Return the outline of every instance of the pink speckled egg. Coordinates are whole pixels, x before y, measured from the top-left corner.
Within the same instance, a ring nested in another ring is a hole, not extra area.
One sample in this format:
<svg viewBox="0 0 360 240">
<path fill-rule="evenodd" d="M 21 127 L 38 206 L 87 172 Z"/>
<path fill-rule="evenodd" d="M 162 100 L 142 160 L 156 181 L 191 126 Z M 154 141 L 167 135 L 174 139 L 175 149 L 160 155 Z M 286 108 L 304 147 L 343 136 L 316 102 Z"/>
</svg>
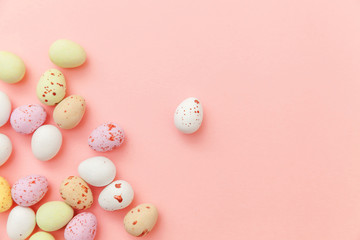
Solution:
<svg viewBox="0 0 360 240">
<path fill-rule="evenodd" d="M 75 216 L 68 224 L 65 229 L 64 236 L 66 240 L 92 240 L 95 238 L 97 227 L 97 220 L 95 215 L 86 211 Z"/>
<path fill-rule="evenodd" d="M 28 134 L 32 133 L 44 123 L 47 115 L 43 107 L 37 104 L 31 104 L 29 105 L 24 105 L 17 108 L 13 111 L 11 115 L 10 120 L 11 125 L 16 132 L 24 134 Z"/>
<path fill-rule="evenodd" d="M 46 178 L 46 177 L 38 175 L 30 175 L 25 177 L 18 180 L 13 186 L 11 190 L 11 194 L 14 201 L 19 205 L 25 207 L 31 206 L 39 202 L 44 196 L 47 193 L 48 189 L 48 182 Z"/>
<path fill-rule="evenodd" d="M 96 151 L 101 152 L 105 152 L 110 151 L 119 146 L 124 142 L 125 134 L 124 135 L 124 130 L 115 123 L 109 122 L 101 125 L 96 128 L 91 134 L 88 139 L 88 143 L 91 148 Z"/>
</svg>

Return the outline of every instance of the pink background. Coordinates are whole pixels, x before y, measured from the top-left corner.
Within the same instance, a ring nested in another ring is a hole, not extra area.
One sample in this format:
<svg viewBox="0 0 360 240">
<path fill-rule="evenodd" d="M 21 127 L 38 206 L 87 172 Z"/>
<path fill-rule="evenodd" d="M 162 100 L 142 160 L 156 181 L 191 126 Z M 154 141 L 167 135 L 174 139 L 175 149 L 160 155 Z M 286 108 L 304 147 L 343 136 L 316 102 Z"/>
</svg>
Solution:
<svg viewBox="0 0 360 240">
<path fill-rule="evenodd" d="M 0 89 L 10 95 L 14 107 L 30 103 L 39 103 L 35 94 L 36 83 L 43 72 L 54 67 L 46 54 L 50 45 L 57 38 L 68 38 L 80 43 L 88 53 L 88 63 L 77 69 L 63 70 L 68 82 L 68 94 L 81 94 L 86 99 L 88 106 L 84 120 L 75 130 L 63 131 L 64 143 L 60 155 L 48 162 L 40 162 L 32 156 L 30 148 L 31 137 L 15 133 L 8 124 L 0 129 L 11 138 L 15 148 L 12 157 L 0 170 L 0 174 L 13 184 L 18 178 L 34 173 L 48 176 L 52 189 L 41 203 L 61 199 L 58 193 L 60 182 L 68 176 L 77 174 L 77 165 L 84 159 L 98 155 L 87 146 L 87 138 L 93 128 L 106 121 L 116 121 L 124 128 L 127 136 L 126 143 L 114 152 L 102 154 L 117 163 L 117 178 L 129 181 L 135 189 L 135 198 L 131 208 L 144 201 L 158 205 L 160 217 L 157 225 L 147 238 L 157 240 L 208 239 L 285 240 L 321 239 L 326 240 L 360 240 L 360 2 L 356 0 L 181 0 L 114 0 L 110 1 L 66 0 L 59 1 L 43 0 L 0 0 L 0 49 L 17 53 L 27 64 L 27 76 L 21 83 L 14 85 L 0 84 Z M 203 103 L 205 114 L 203 125 L 199 132 L 190 136 L 179 133 L 173 125 L 173 113 L 180 101 L 191 96 L 198 97 Z M 105 212 L 95 203 L 90 210 L 100 218 L 97 239 L 134 239 L 122 228 L 122 220 L 128 209 L 116 212 Z M 0 214 L 0 239 L 7 239 L 5 228 L 8 212 Z M 54 233 L 57 239 L 63 239 L 63 230 Z M 93 188 L 95 199 L 101 190 Z M 52 113 L 52 107 L 46 107 L 48 114 Z M 54 123 L 50 117 L 46 123 Z"/>
</svg>

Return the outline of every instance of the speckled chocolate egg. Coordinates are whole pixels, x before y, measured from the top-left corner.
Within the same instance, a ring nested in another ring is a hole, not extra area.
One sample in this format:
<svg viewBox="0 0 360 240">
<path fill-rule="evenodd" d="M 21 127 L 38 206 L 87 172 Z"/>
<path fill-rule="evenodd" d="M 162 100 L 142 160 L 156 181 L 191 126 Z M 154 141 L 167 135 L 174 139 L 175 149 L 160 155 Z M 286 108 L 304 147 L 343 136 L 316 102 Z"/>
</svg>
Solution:
<svg viewBox="0 0 360 240">
<path fill-rule="evenodd" d="M 15 109 L 12 113 L 10 118 L 10 122 L 12 127 L 16 132 L 24 134 L 28 134 L 32 133 L 44 123 L 47 115 L 43 107 L 37 104 L 30 104 L 28 105 L 23 105 Z"/>
<path fill-rule="evenodd" d="M 89 187 L 85 181 L 79 177 L 73 176 L 69 177 L 63 181 L 60 187 L 60 193 L 65 202 L 71 206 L 76 209 L 82 210 L 90 208 L 93 202 L 93 197 L 91 189 Z"/>
<path fill-rule="evenodd" d="M 190 134 L 196 132 L 200 127 L 202 123 L 203 117 L 203 110 L 202 106 L 200 102 L 197 98 L 191 97 L 190 97 L 181 102 L 177 108 L 174 115 L 174 123 L 177 129 L 182 132 L 186 134 Z"/>
<path fill-rule="evenodd" d="M 126 215 L 124 219 L 124 226 L 127 232 L 132 235 L 137 237 L 141 237 L 146 235 L 152 230 L 156 223 L 158 217 L 158 213 L 157 209 L 153 204 L 145 203 L 146 204 L 141 204 L 134 208 L 129 211 Z"/>
<path fill-rule="evenodd" d="M 11 208 L 12 204 L 11 189 L 9 184 L 6 179 L 0 176 L 0 213 L 3 212 L 4 212 Z"/>
<path fill-rule="evenodd" d="M 68 97 L 67 97 L 56 106 L 53 113 L 53 117 L 55 122 L 60 128 L 67 129 L 71 129 L 77 126 L 80 122 L 85 112 L 85 108 L 86 106 L 84 98 L 78 95 L 72 95 Z"/>
<path fill-rule="evenodd" d="M 119 146 L 123 143 L 125 137 L 124 130 L 119 126 L 116 123 L 110 122 L 102 124 L 95 129 L 93 130 L 88 139 L 88 143 L 91 148 L 96 151 L 101 152 L 105 152 L 110 151 Z"/>
<path fill-rule="evenodd" d="M 131 186 L 128 182 L 121 180 L 117 180 L 108 185 L 105 189 L 103 189 L 99 196 L 98 201 L 100 206 L 105 210 L 109 211 L 113 211 L 125 208 L 129 205 L 130 205 L 134 197 L 134 192 Z"/>
<path fill-rule="evenodd" d="M 97 229 L 97 219 L 95 215 L 86 211 L 75 216 L 68 224 L 65 229 L 64 235 L 65 239 L 66 240 L 93 240 L 95 237 Z"/>
<path fill-rule="evenodd" d="M 65 97 L 66 91 L 66 83 L 64 75 L 58 70 L 56 69 L 50 69 L 45 72 L 41 77 L 37 85 L 36 93 L 38 98 L 41 102 L 42 103 L 46 105 L 54 105 L 58 103 Z"/>
<path fill-rule="evenodd" d="M 47 193 L 48 189 L 48 182 L 46 178 L 46 177 L 38 175 L 29 175 L 16 181 L 11 190 L 12 197 L 13 199 L 18 205 L 26 207 L 31 206 L 39 202 L 44 196 Z"/>
</svg>

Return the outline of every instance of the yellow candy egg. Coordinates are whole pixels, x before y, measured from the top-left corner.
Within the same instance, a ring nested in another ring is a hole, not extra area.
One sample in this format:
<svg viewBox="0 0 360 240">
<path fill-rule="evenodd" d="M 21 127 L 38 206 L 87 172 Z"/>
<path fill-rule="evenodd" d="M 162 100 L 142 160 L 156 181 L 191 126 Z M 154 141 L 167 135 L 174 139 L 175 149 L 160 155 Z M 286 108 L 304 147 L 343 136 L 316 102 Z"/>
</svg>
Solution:
<svg viewBox="0 0 360 240">
<path fill-rule="evenodd" d="M 0 213 L 3 212 L 7 211 L 12 206 L 11 189 L 9 184 L 6 180 L 6 179 L 0 176 Z"/>
</svg>

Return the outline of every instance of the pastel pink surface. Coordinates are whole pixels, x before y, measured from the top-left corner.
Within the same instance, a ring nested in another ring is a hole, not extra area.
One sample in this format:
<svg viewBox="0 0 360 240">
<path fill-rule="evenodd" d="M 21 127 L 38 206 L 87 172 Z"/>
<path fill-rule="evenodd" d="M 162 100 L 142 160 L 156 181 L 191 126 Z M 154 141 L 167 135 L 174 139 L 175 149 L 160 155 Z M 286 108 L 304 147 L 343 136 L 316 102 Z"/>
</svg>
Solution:
<svg viewBox="0 0 360 240">
<path fill-rule="evenodd" d="M 61 200 L 58 189 L 63 178 L 77 174 L 77 166 L 82 160 L 97 155 L 103 155 L 113 160 L 118 168 L 117 179 L 129 180 L 135 191 L 135 199 L 129 207 L 118 212 L 104 212 L 96 202 L 90 210 L 99 218 L 97 239 L 134 239 L 125 232 L 122 222 L 127 210 L 143 202 L 155 203 L 159 211 L 158 223 L 146 239 L 167 240 L 199 239 L 294 240 L 314 239 L 331 240 L 357 240 L 360 236 L 360 45 L 360 2 L 353 0 L 306 0 L 300 1 L 278 0 L 269 1 L 251 0 L 192 0 L 174 1 L 164 0 L 142 1 L 109 0 L 100 2 L 81 0 L 46 1 L 2 0 L 0 6 L 1 49 L 11 51 L 22 57 L 27 67 L 26 77 L 22 82 L 12 85 L 0 83 L 0 89 L 9 95 L 14 107 L 38 102 L 35 92 L 37 82 L 43 72 L 54 66 L 48 58 L 48 47 L 58 38 L 68 38 L 81 44 L 87 50 L 88 60 L 81 68 L 62 70 L 68 82 L 68 94 L 81 94 L 87 101 L 87 110 L 81 123 L 73 130 L 61 130 L 64 138 L 62 151 L 49 162 L 40 162 L 32 156 L 30 145 L 31 136 L 16 134 L 8 123 L 0 129 L 13 141 L 14 151 L 9 161 L 0 168 L 0 175 L 6 177 L 12 185 L 21 175 L 40 174 L 48 177 L 50 188 L 48 193 L 34 209 L 46 201 Z M 173 125 L 173 114 L 178 104 L 189 95 L 201 99 L 204 109 L 204 123 L 195 135 L 183 135 Z M 106 121 L 119 122 L 126 132 L 127 138 L 122 146 L 109 153 L 98 154 L 88 147 L 87 138 L 95 127 Z M 5 228 L 8 212 L 0 214 L 0 239 L 7 239 Z M 63 229 L 54 233 L 56 239 L 63 240 Z M 95 200 L 102 188 L 92 188 Z M 53 108 L 45 106 L 47 113 L 51 116 Z M 47 124 L 54 124 L 50 116 Z"/>
</svg>

